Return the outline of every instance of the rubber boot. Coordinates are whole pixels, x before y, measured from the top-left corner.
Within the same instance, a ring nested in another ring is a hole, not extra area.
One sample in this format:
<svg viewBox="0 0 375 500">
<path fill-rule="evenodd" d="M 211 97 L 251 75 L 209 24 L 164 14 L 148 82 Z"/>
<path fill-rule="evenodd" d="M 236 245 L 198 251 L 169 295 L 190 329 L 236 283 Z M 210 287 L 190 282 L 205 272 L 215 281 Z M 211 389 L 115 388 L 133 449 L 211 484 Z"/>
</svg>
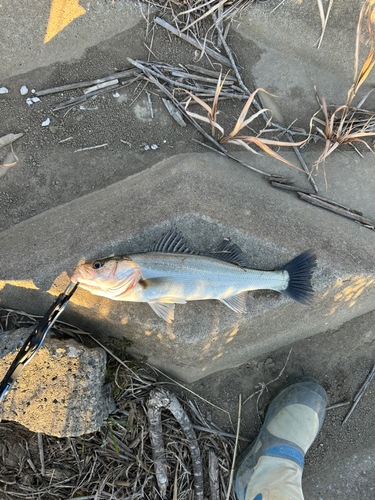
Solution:
<svg viewBox="0 0 375 500">
<path fill-rule="evenodd" d="M 275 398 L 268 409 L 265 420 L 257 439 L 244 452 L 238 459 L 235 474 L 235 487 L 238 500 L 304 500 L 301 481 L 305 455 L 318 434 L 324 421 L 327 399 L 327 395 L 323 387 L 314 378 L 302 378 L 293 382 L 283 389 Z"/>
</svg>

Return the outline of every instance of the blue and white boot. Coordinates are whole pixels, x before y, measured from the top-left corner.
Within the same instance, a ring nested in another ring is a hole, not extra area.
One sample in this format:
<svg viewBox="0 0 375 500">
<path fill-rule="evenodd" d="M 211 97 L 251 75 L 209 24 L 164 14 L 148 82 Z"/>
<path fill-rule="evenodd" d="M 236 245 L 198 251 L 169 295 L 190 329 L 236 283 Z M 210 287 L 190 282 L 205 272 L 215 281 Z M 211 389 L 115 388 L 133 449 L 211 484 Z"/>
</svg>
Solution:
<svg viewBox="0 0 375 500">
<path fill-rule="evenodd" d="M 302 474 L 305 455 L 321 429 L 324 420 L 327 401 L 327 395 L 323 387 L 314 378 L 302 378 L 285 387 L 275 398 L 268 409 L 265 420 L 258 437 L 253 444 L 249 446 L 239 458 L 236 468 L 235 479 L 235 487 L 238 500 L 303 500 L 302 483 Z"/>
</svg>

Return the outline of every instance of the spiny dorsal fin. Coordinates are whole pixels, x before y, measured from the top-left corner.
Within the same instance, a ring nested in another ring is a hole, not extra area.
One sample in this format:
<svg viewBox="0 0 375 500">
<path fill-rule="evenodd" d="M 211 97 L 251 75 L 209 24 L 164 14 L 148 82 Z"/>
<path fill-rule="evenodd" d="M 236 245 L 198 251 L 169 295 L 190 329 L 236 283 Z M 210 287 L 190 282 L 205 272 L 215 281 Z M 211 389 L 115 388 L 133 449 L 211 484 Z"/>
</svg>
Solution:
<svg viewBox="0 0 375 500">
<path fill-rule="evenodd" d="M 189 250 L 185 242 L 181 236 L 174 230 L 170 230 L 167 234 L 163 236 L 160 240 L 151 247 L 150 252 L 162 252 L 183 253 L 189 253 L 191 254 L 196 253 Z"/>
<path fill-rule="evenodd" d="M 216 248 L 211 251 L 204 254 L 205 255 L 232 263 L 245 268 L 250 266 L 246 258 L 243 254 L 241 249 L 235 244 L 231 244 L 231 240 L 229 238 L 225 238 Z"/>
<path fill-rule="evenodd" d="M 231 244 L 231 240 L 229 238 L 225 238 L 217 247 L 210 251 L 201 253 L 189 250 L 183 238 L 174 230 L 170 230 L 167 234 L 162 237 L 159 242 L 155 243 L 150 250 L 152 252 L 166 252 L 190 254 L 201 255 L 207 256 L 232 263 L 244 268 L 249 267 L 249 263 L 243 254 L 241 249 L 235 244 Z"/>
</svg>

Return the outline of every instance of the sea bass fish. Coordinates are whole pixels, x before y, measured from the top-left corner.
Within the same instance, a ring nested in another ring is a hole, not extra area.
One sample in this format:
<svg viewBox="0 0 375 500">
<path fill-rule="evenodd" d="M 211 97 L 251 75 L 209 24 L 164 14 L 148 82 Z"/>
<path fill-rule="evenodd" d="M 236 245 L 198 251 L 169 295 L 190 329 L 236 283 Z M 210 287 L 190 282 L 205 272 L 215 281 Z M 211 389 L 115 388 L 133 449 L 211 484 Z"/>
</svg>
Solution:
<svg viewBox="0 0 375 500">
<path fill-rule="evenodd" d="M 182 304 L 194 300 L 218 299 L 238 314 L 246 312 L 246 293 L 252 290 L 268 289 L 280 292 L 300 303 L 307 304 L 311 302 L 313 294 L 311 279 L 316 260 L 314 253 L 309 249 L 276 271 L 262 271 L 250 269 L 249 264 L 239 247 L 226 238 L 217 248 L 205 253 L 197 253 L 190 251 L 180 235 L 174 231 L 170 231 L 146 253 L 140 253 L 127 256 L 111 257 L 79 265 L 70 280 L 79 283 L 81 288 L 89 291 L 93 294 L 120 301 L 147 302 L 159 317 L 168 322 L 173 322 L 175 304 Z"/>
</svg>

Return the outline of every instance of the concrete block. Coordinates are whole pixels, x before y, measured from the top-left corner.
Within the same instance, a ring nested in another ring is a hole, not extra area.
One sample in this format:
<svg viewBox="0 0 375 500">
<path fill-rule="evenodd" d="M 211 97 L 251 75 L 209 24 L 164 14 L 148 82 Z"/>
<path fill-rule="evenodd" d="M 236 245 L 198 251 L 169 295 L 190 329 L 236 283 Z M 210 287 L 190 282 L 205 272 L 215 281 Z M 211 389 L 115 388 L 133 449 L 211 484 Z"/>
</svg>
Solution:
<svg viewBox="0 0 375 500">
<path fill-rule="evenodd" d="M 94 333 L 104 339 L 109 336 L 126 337 L 134 343 L 129 351 L 138 356 L 147 356 L 150 363 L 178 378 L 190 382 L 222 369 L 236 366 L 253 357 L 315 334 L 336 328 L 348 320 L 372 310 L 375 304 L 374 233 L 349 220 L 301 202 L 294 194 L 272 189 L 266 181 L 241 166 L 212 153 L 175 156 L 134 176 L 30 219 L 2 233 L 0 305 L 39 314 L 44 313 L 56 295 L 62 291 L 79 261 L 104 257 L 112 253 L 119 255 L 144 251 L 174 224 L 193 250 L 210 249 L 224 237 L 229 237 L 242 248 L 252 267 L 258 269 L 276 269 L 304 250 L 314 248 L 318 258 L 318 266 L 314 276 L 315 298 L 312 306 L 304 307 L 274 292 L 261 291 L 248 294 L 246 317 L 237 315 L 222 304 L 214 301 L 200 301 L 176 306 L 174 324 L 168 325 L 158 318 L 147 304 L 125 303 L 97 297 L 78 289 L 62 318 Z M 327 180 L 336 200 L 344 204 L 349 200 L 352 208 L 361 209 L 366 217 L 375 218 L 373 160 L 372 154 L 361 160 L 360 170 L 352 166 L 358 155 L 332 156 Z M 267 171 L 289 173 L 302 185 L 306 185 L 306 176 L 266 157 L 253 158 L 247 160 Z M 284 154 L 289 160 L 296 161 L 292 154 Z M 324 185 L 323 176 L 317 181 Z"/>
<path fill-rule="evenodd" d="M 49 334 L 39 351 L 23 370 L 4 400 L 2 419 L 16 421 L 32 431 L 60 437 L 77 436 L 98 430 L 110 412 L 115 409 L 109 384 L 104 386 L 106 369 L 106 352 L 100 348 L 88 348 L 72 340 L 64 341 L 54 338 Z M 2 379 L 19 350 L 32 330 L 32 328 L 24 328 L 0 334 L 0 379 Z"/>
</svg>

